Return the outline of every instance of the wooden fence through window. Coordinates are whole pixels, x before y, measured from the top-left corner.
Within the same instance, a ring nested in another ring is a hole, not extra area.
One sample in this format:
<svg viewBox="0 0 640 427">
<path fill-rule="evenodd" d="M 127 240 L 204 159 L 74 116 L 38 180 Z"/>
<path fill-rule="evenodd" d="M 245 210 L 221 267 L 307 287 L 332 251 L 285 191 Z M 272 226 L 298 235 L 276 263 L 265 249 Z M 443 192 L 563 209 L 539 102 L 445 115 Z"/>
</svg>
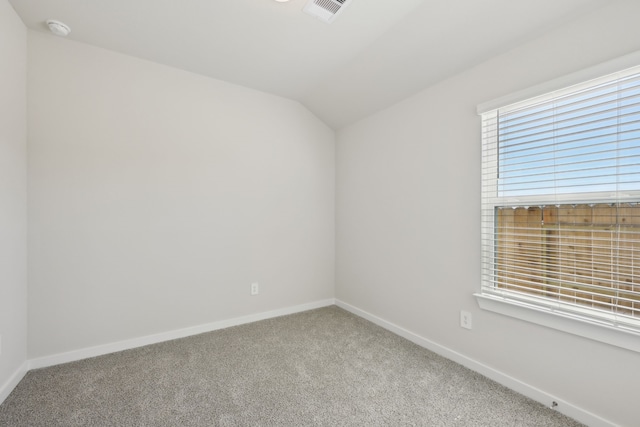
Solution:
<svg viewBox="0 0 640 427">
<path fill-rule="evenodd" d="M 496 274 L 498 287 L 606 310 L 640 318 L 640 205 L 622 203 L 618 204 L 569 205 L 537 207 L 504 207 L 496 209 Z"/>
</svg>

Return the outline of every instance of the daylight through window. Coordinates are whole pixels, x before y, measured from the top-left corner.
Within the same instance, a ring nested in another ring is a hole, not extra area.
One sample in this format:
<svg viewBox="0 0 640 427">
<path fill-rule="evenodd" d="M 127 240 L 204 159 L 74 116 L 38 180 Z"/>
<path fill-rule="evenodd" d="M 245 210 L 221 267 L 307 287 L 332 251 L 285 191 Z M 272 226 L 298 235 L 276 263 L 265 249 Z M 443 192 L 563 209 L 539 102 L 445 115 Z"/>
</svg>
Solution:
<svg viewBox="0 0 640 427">
<path fill-rule="evenodd" d="M 482 114 L 482 295 L 595 323 L 640 332 L 640 66 L 579 85 Z"/>
</svg>

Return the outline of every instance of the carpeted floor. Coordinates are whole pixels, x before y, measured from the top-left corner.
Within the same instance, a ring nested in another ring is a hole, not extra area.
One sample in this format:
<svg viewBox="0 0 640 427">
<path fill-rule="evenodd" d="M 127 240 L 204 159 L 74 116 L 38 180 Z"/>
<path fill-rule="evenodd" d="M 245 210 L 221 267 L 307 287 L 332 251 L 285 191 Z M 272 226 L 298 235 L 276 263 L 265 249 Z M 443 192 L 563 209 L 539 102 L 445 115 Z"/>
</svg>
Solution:
<svg viewBox="0 0 640 427">
<path fill-rule="evenodd" d="M 334 306 L 296 314 L 29 372 L 0 408 L 0 426 L 317 426 L 546 426 L 553 427 L 581 425 L 480 375 L 424 349 L 369 322 Z"/>
</svg>

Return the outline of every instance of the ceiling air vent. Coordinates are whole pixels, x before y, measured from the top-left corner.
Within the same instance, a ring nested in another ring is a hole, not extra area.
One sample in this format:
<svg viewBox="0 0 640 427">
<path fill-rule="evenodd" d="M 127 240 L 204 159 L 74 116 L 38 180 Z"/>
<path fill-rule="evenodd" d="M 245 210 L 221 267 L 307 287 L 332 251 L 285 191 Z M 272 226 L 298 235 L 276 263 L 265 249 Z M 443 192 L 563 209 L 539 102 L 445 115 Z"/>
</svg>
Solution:
<svg viewBox="0 0 640 427">
<path fill-rule="evenodd" d="M 336 17 L 352 0 L 309 0 L 303 10 L 304 12 L 317 18 L 330 24 Z"/>
</svg>

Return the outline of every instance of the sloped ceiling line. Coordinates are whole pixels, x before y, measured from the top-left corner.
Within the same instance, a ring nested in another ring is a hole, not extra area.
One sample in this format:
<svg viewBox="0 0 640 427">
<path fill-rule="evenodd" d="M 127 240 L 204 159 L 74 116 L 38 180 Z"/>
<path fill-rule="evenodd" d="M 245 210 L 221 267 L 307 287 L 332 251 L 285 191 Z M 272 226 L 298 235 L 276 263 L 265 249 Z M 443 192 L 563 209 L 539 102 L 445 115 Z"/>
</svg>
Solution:
<svg viewBox="0 0 640 427">
<path fill-rule="evenodd" d="M 524 41 L 542 31 L 562 24 L 592 10 L 621 0 L 537 0 L 533 2 L 505 0 L 353 0 L 330 26 L 302 12 L 307 0 L 294 0 L 284 3 L 271 0 L 192 0 L 188 2 L 147 0 L 111 0 L 107 2 L 88 2 L 84 0 L 9 0 L 28 28 L 46 32 L 46 19 L 58 19 L 73 28 L 69 39 L 116 51 L 299 101 L 331 127 L 338 129 L 400 101 L 413 93 Z"/>
</svg>

